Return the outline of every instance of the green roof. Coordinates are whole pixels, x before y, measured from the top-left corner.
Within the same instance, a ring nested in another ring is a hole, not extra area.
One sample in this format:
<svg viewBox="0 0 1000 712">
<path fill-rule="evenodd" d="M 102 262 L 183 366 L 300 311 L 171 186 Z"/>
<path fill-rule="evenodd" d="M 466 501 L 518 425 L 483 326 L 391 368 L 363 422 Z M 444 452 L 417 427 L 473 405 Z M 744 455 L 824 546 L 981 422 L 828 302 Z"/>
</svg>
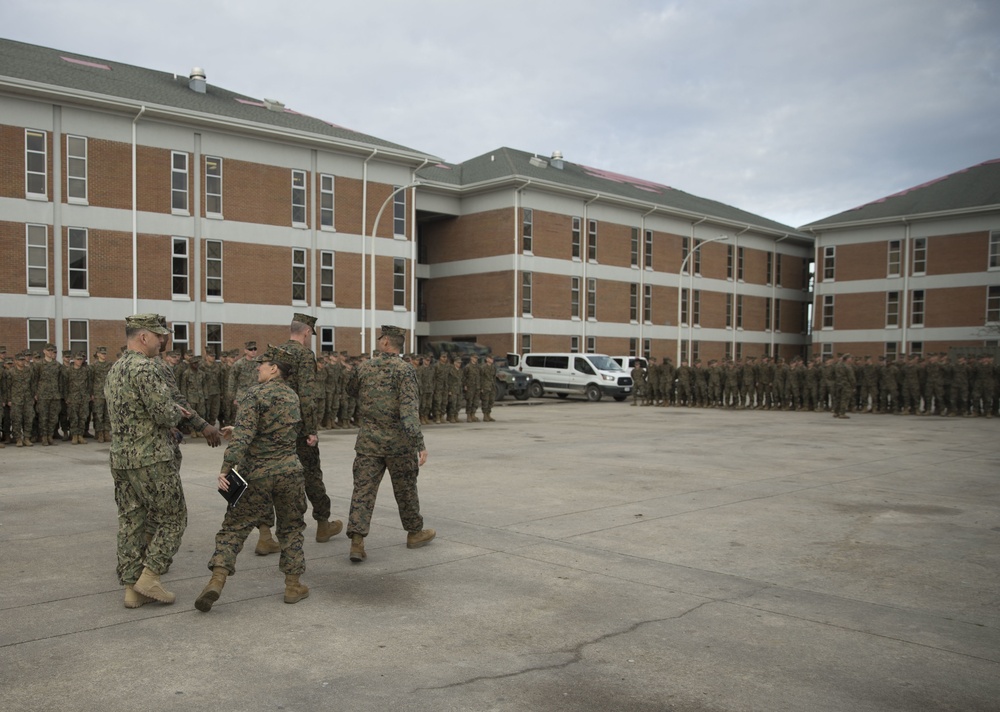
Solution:
<svg viewBox="0 0 1000 712">
<path fill-rule="evenodd" d="M 808 224 L 803 229 L 816 228 L 833 225 L 883 221 L 893 219 L 946 212 L 975 211 L 992 208 L 1000 208 L 1000 159 L 994 159 L 924 183 L 866 204 Z"/>
<path fill-rule="evenodd" d="M 189 87 L 189 77 L 130 65 L 0 38 L 0 86 L 30 82 L 37 86 L 81 92 L 122 101 L 137 106 L 146 104 L 314 134 L 332 139 L 430 158 L 424 153 L 287 109 L 277 111 L 268 109 L 262 100 L 225 89 L 208 81 L 205 93 L 196 92 Z"/>
<path fill-rule="evenodd" d="M 571 162 L 564 159 L 553 159 L 509 148 L 503 147 L 459 164 L 440 164 L 428 166 L 418 171 L 418 178 L 427 183 L 466 189 L 479 185 L 487 186 L 507 181 L 530 180 L 537 183 L 631 202 L 691 216 L 703 216 L 738 225 L 762 229 L 768 232 L 786 233 L 801 238 L 812 239 L 797 229 L 723 203 L 693 195 L 665 185 Z"/>
</svg>

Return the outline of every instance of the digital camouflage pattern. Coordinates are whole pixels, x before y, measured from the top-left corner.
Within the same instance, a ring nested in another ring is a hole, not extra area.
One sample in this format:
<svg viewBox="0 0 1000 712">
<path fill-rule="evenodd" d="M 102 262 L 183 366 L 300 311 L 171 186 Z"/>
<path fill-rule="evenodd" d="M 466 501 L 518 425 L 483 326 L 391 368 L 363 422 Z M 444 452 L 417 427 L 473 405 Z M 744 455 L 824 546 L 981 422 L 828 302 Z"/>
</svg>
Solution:
<svg viewBox="0 0 1000 712">
<path fill-rule="evenodd" d="M 182 416 L 155 361 L 136 351 L 127 350 L 109 371 L 105 387 L 105 392 L 111 424 L 112 440 L 110 452 L 111 468 L 116 469 L 133 469 L 160 462 L 173 460 L 174 456 L 171 440 L 170 429 L 179 423 Z"/>
<path fill-rule="evenodd" d="M 78 367 L 75 365 L 64 370 L 65 398 L 69 418 L 70 434 L 79 436 L 84 433 L 89 413 L 90 395 L 90 371 L 88 366 L 82 364 Z"/>
<path fill-rule="evenodd" d="M 352 372 L 347 387 L 348 394 L 358 399 L 361 423 L 355 446 L 356 452 L 368 455 L 384 456 L 416 453 L 425 449 L 419 419 L 419 393 L 414 369 L 395 354 L 380 353 L 375 357 L 365 362 Z"/>
<path fill-rule="evenodd" d="M 298 395 L 300 407 L 302 424 L 296 446 L 298 457 L 302 465 L 307 498 L 312 506 L 312 517 L 319 522 L 330 519 L 331 503 L 324 485 L 318 446 L 310 446 L 307 442 L 308 436 L 317 434 L 318 426 L 317 403 L 321 395 L 317 393 L 316 376 L 317 371 L 315 355 L 312 351 L 297 341 L 290 339 L 278 347 L 290 356 L 290 360 L 294 365 L 285 383 Z"/>
</svg>

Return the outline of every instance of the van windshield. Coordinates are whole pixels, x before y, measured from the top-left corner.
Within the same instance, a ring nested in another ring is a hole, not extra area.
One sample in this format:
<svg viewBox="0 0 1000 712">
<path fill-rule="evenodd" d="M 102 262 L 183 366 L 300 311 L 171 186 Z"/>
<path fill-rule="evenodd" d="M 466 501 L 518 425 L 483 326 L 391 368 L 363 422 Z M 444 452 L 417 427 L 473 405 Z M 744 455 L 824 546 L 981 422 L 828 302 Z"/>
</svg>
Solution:
<svg viewBox="0 0 1000 712">
<path fill-rule="evenodd" d="M 621 365 L 611 358 L 607 356 L 595 355 L 589 355 L 589 359 L 597 369 L 605 371 L 624 371 Z"/>
</svg>

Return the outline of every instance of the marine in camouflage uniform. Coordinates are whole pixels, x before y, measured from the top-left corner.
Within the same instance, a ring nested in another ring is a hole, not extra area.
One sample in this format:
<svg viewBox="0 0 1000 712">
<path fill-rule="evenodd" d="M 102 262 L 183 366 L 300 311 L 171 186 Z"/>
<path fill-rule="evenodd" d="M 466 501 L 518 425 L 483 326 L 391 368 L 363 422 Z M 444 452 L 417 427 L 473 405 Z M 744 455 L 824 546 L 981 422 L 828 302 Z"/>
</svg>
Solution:
<svg viewBox="0 0 1000 712">
<path fill-rule="evenodd" d="M 201 358 L 193 355 L 188 361 L 187 368 L 181 370 L 177 382 L 178 387 L 197 414 L 205 419 L 206 413 L 206 394 L 205 373 L 201 367 Z M 193 431 L 193 437 L 198 437 L 197 431 Z"/>
<path fill-rule="evenodd" d="M 303 550 L 306 504 L 303 469 L 295 449 L 302 422 L 299 396 L 286 384 L 285 378 L 300 358 L 284 349 L 271 346 L 257 359 L 260 365 L 259 384 L 248 389 L 240 400 L 219 476 L 219 488 L 228 489 L 226 475 L 234 467 L 248 483 L 247 489 L 234 507 L 227 507 L 222 525 L 215 538 L 215 551 L 208 564 L 212 577 L 195 602 L 197 610 L 208 612 L 221 593 L 227 577 L 236 573 L 236 560 L 248 536 L 262 518 L 275 514 L 277 523 L 276 532 L 281 551 L 278 568 L 286 575 L 285 603 L 294 603 L 308 596 L 308 588 L 298 580 L 306 568 Z"/>
<path fill-rule="evenodd" d="M 172 604 L 176 596 L 162 588 L 159 578 L 178 549 L 187 521 L 186 504 L 171 445 L 171 429 L 179 423 L 184 414 L 171 397 L 162 373 L 151 357 L 160 351 L 160 335 L 170 332 L 160 325 L 155 314 L 139 314 L 126 318 L 126 333 L 130 346 L 109 371 L 105 387 L 112 432 L 110 460 L 119 518 L 117 575 L 120 583 L 126 586 L 125 607 L 135 608 L 153 599 Z M 157 524 L 147 547 L 144 541 L 146 522 L 151 516 Z"/>
<path fill-rule="evenodd" d="M 481 371 L 479 367 L 478 358 L 478 354 L 471 354 L 469 364 L 462 370 L 462 387 L 466 406 L 467 422 L 479 422 L 479 418 L 475 414 L 480 405 Z"/>
<path fill-rule="evenodd" d="M 404 332 L 397 327 L 383 326 L 378 342 L 379 354 L 359 367 L 353 374 L 347 385 L 348 392 L 358 399 L 361 423 L 355 446 L 356 455 L 353 467 L 354 486 L 347 535 L 353 540 L 349 560 L 359 562 L 365 559 L 364 540 L 370 529 L 370 522 L 381 480 L 388 468 L 402 525 L 408 533 L 407 546 L 412 549 L 425 544 L 435 537 L 434 529 L 424 530 L 417 489 L 418 468 L 426 462 L 427 454 L 420 426 L 418 404 L 419 394 L 414 369 L 398 357 L 404 342 Z"/>
<path fill-rule="evenodd" d="M 91 389 L 89 368 L 85 365 L 86 353 L 78 352 L 74 358 L 72 366 L 64 370 L 65 397 L 71 437 L 73 444 L 85 444 L 84 434 L 88 416 Z"/>
<path fill-rule="evenodd" d="M 32 446 L 31 433 L 35 415 L 35 411 L 33 395 L 35 390 L 35 374 L 28 362 L 28 356 L 26 352 L 22 352 L 16 355 L 14 368 L 10 372 L 11 437 L 17 447 Z"/>
<path fill-rule="evenodd" d="M 232 365 L 229 372 L 227 389 L 231 397 L 230 405 L 233 409 L 232 414 L 234 418 L 236 405 L 246 390 L 257 383 L 257 365 L 254 360 L 257 354 L 257 341 L 246 341 L 244 349 L 244 355 Z"/>
<path fill-rule="evenodd" d="M 442 352 L 437 362 L 433 367 L 434 373 L 434 394 L 433 407 L 435 419 L 437 423 L 443 423 L 448 414 L 449 374 L 452 368 L 447 353 Z"/>
<path fill-rule="evenodd" d="M 480 367 L 481 374 L 480 387 L 480 398 L 484 422 L 495 422 L 495 419 L 491 415 L 496 395 L 496 385 L 497 371 L 492 355 L 487 355 Z"/>
<path fill-rule="evenodd" d="M 11 383 L 10 372 L 13 368 L 13 359 L 6 358 L 6 349 L 0 346 L 0 413 L 2 413 L 2 432 L 0 432 L 0 449 L 6 447 L 2 441 L 10 437 L 11 423 L 10 411 L 11 391 Z"/>
<path fill-rule="evenodd" d="M 458 423 L 458 412 L 462 395 L 463 388 L 461 364 L 461 358 L 455 358 L 447 372 L 447 386 L 448 390 L 447 411 L 447 421 L 453 423 Z"/>
<path fill-rule="evenodd" d="M 220 416 L 224 374 L 222 364 L 217 361 L 214 354 L 210 352 L 206 352 L 203 357 L 200 369 L 204 377 L 204 404 L 205 412 L 201 414 L 209 423 L 215 425 L 218 421 Z"/>
<path fill-rule="evenodd" d="M 632 406 L 638 406 L 641 400 L 645 406 L 647 388 L 646 371 L 642 368 L 641 363 L 637 360 L 631 370 L 630 374 L 633 384 L 633 388 L 632 392 L 633 400 Z"/>
<path fill-rule="evenodd" d="M 432 418 L 434 402 L 434 367 L 431 356 L 425 355 L 420 358 L 420 366 L 417 370 L 418 383 L 420 390 L 420 403 L 419 408 L 421 425 L 430 424 Z"/>
<path fill-rule="evenodd" d="M 850 418 L 845 413 L 850 409 L 856 385 L 856 378 L 852 355 L 844 354 L 838 362 L 833 366 L 834 384 L 832 401 L 833 411 L 833 417 L 845 419 Z"/>
<path fill-rule="evenodd" d="M 104 387 L 108 373 L 112 365 L 107 359 L 107 347 L 101 346 L 96 351 L 95 355 L 96 359 L 90 366 L 90 389 L 92 413 L 96 438 L 99 443 L 110 442 L 110 427 L 108 418 L 106 401 L 104 395 Z"/>
<path fill-rule="evenodd" d="M 58 425 L 59 414 L 62 403 L 62 391 L 63 367 L 56 358 L 56 346 L 50 343 L 43 348 L 44 359 L 34 364 L 35 382 L 35 399 L 38 417 L 39 437 L 44 445 L 53 445 L 52 436 Z"/>
</svg>

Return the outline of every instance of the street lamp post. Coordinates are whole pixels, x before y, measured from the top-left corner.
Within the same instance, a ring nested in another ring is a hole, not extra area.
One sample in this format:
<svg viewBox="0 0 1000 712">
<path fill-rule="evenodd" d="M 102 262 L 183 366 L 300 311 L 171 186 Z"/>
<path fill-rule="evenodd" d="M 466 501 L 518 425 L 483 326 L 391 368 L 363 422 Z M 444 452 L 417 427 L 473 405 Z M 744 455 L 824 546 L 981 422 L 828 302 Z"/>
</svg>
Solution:
<svg viewBox="0 0 1000 712">
<path fill-rule="evenodd" d="M 421 181 L 414 181 L 395 189 L 383 202 L 377 214 L 372 228 L 371 243 L 370 286 L 370 342 L 373 348 L 376 342 L 375 337 L 375 243 L 379 222 L 386 207 L 398 193 L 421 185 Z M 361 317 L 361 339 L 362 353 L 366 353 L 365 336 L 365 303 L 364 296 L 362 292 Z M 364 277 L 365 243 L 366 236 L 362 234 L 362 278 Z"/>
<path fill-rule="evenodd" d="M 702 241 L 695 245 L 693 236 L 692 239 L 692 248 L 682 262 L 679 272 L 678 279 L 677 322 L 677 335 L 676 364 L 680 366 L 682 349 L 681 347 L 682 339 L 681 308 L 683 281 L 683 275 L 688 262 L 694 255 L 696 251 L 701 249 L 705 245 L 709 243 L 727 240 L 729 235 L 719 235 L 717 237 Z M 688 317 L 690 326 L 691 318 L 691 314 L 689 313 Z M 693 273 L 691 276 L 691 282 L 693 287 Z M 689 304 L 689 312 L 691 312 L 690 302 Z"/>
</svg>

